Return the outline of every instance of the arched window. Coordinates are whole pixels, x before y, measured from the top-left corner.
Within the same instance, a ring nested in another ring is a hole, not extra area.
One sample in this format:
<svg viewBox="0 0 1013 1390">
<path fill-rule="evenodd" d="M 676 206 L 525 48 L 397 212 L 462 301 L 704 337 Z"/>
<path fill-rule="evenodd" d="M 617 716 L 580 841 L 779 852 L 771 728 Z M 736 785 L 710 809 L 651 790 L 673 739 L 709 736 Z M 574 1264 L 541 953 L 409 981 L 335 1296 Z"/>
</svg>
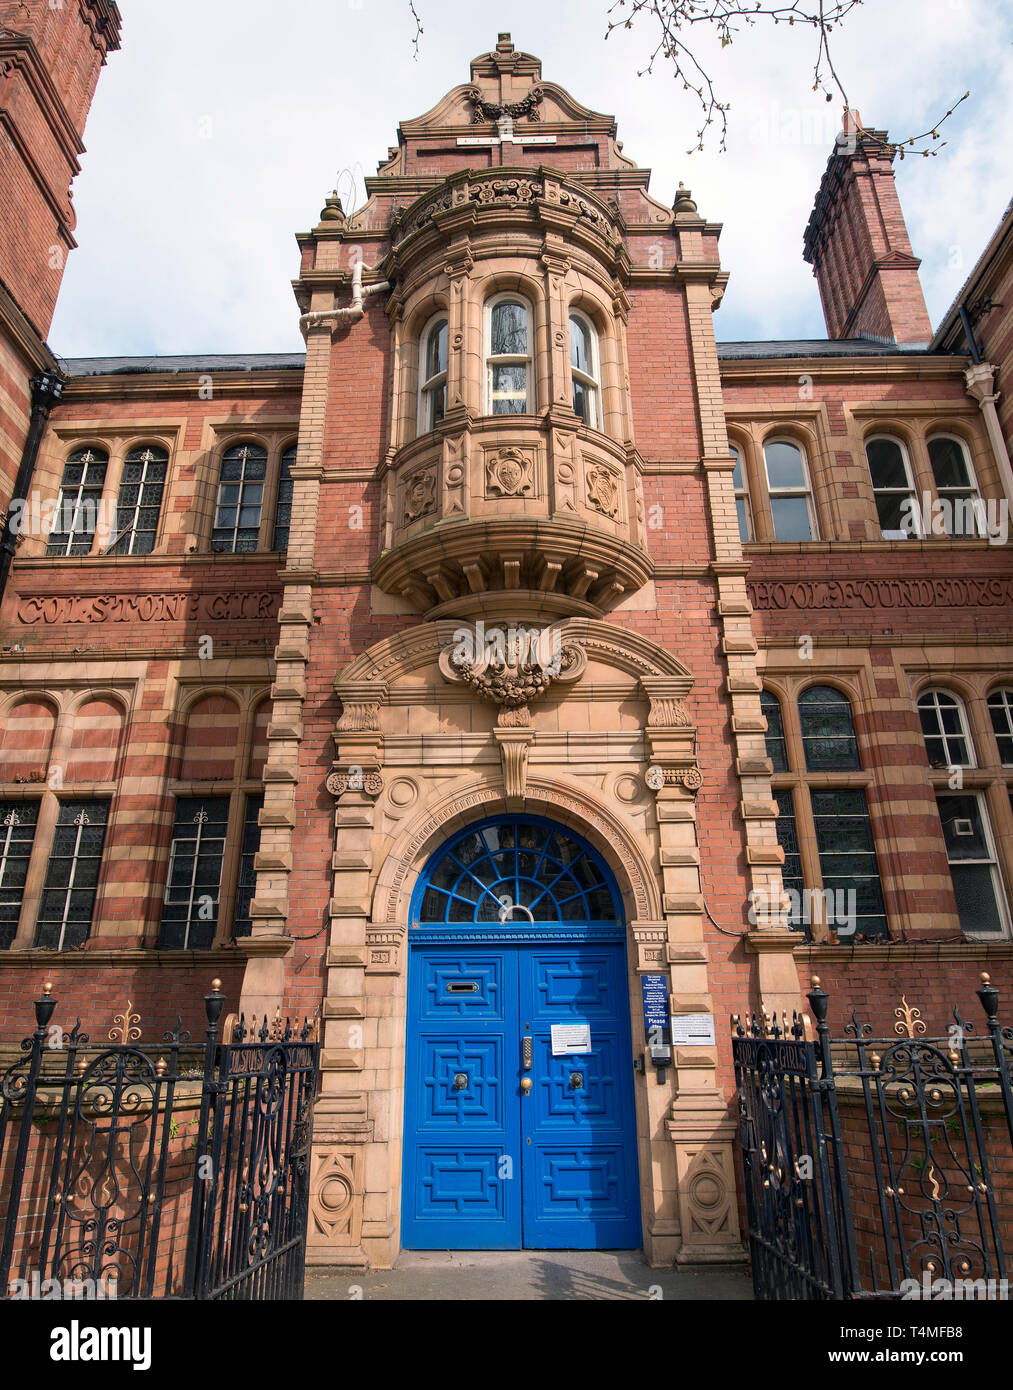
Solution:
<svg viewBox="0 0 1013 1390">
<path fill-rule="evenodd" d="M 214 529 L 212 536 L 212 550 L 217 552 L 246 553 L 255 551 L 258 545 L 268 458 L 266 449 L 251 443 L 240 443 L 230 447 L 223 455 Z"/>
<path fill-rule="evenodd" d="M 951 767 L 969 767 L 974 765 L 973 750 L 962 703 L 948 691 L 930 690 L 922 693 L 917 702 L 925 744 L 930 766 L 936 769 Z"/>
<path fill-rule="evenodd" d="M 993 691 L 988 697 L 988 706 L 1002 766 L 1013 766 L 1013 689 L 1003 688 Z"/>
<path fill-rule="evenodd" d="M 272 549 L 279 552 L 287 551 L 289 541 L 294 484 L 291 471 L 296 462 L 297 454 L 297 443 L 292 443 L 284 453 L 281 460 Z"/>
<path fill-rule="evenodd" d="M 48 539 L 46 552 L 48 556 L 88 555 L 91 550 L 104 488 L 109 455 L 102 449 L 88 447 L 71 452 L 65 464 L 56 512 Z"/>
<path fill-rule="evenodd" d="M 448 332 L 448 318 L 444 315 L 435 318 L 426 326 L 420 339 L 419 376 L 418 433 L 422 434 L 431 431 L 445 417 L 446 407 Z"/>
<path fill-rule="evenodd" d="M 549 824 L 517 818 L 506 818 L 471 831 L 451 841 L 429 869 L 417 920 L 423 923 L 452 923 L 611 922 L 620 921 L 620 912 L 602 868 L 590 850 L 566 832 Z"/>
<path fill-rule="evenodd" d="M 493 415 L 521 415 L 531 413 L 533 406 L 531 375 L 531 311 L 527 302 L 515 296 L 506 295 L 488 301 L 486 318 L 487 413 Z"/>
<path fill-rule="evenodd" d="M 114 540 L 106 552 L 112 555 L 150 554 L 154 549 L 168 468 L 168 452 L 161 447 L 144 445 L 133 450 L 125 457 L 117 502 Z"/>
<path fill-rule="evenodd" d="M 900 442 L 890 437 L 873 437 L 866 442 L 866 454 L 877 508 L 879 523 L 883 539 L 896 540 L 919 536 L 921 531 L 910 466 L 904 449 Z"/>
<path fill-rule="evenodd" d="M 783 720 L 780 702 L 771 692 L 764 690 L 760 694 L 761 711 L 767 721 L 766 744 L 766 754 L 772 764 L 774 772 L 788 772 L 788 763 Z"/>
<path fill-rule="evenodd" d="M 730 451 L 735 461 L 735 467 L 733 473 L 733 486 L 740 538 L 743 544 L 750 541 L 752 534 L 752 523 L 748 485 L 744 469 L 744 461 L 740 449 L 732 444 Z"/>
<path fill-rule="evenodd" d="M 963 443 L 956 437 L 941 435 L 928 440 L 928 450 L 939 500 L 943 503 L 941 514 L 946 534 L 955 537 L 973 537 L 985 535 L 986 529 L 979 513 L 982 509 L 976 480 Z"/>
<path fill-rule="evenodd" d="M 601 428 L 600 373 L 600 362 L 597 335 L 591 322 L 581 313 L 572 312 L 569 321 L 573 411 L 589 428 Z"/>
<path fill-rule="evenodd" d="M 811 686 L 799 696 L 798 707 L 806 766 L 809 771 L 842 771 L 857 770 L 861 767 L 849 700 L 839 690 L 824 686 Z"/>
<path fill-rule="evenodd" d="M 764 443 L 764 456 L 775 540 L 802 542 L 818 539 L 806 460 L 800 447 L 791 441 L 776 439 Z"/>
</svg>

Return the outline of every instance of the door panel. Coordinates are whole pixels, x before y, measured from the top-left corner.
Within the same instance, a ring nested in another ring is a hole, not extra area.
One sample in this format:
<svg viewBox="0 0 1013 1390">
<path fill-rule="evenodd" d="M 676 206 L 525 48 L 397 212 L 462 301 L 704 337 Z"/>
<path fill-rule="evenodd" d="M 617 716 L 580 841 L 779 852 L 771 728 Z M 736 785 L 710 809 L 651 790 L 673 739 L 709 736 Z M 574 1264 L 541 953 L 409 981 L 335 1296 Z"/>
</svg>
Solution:
<svg viewBox="0 0 1013 1390">
<path fill-rule="evenodd" d="M 524 1213 L 524 1243 L 534 1248 L 633 1248 L 641 1244 L 640 1210 L 632 1087 L 632 1059 L 624 947 L 619 943 L 558 948 L 523 947 L 519 963 L 519 998 L 522 1023 L 533 1039 L 532 1093 L 522 1101 Z M 591 1052 L 552 1056 L 551 1024 L 589 1024 Z"/>
<path fill-rule="evenodd" d="M 521 1247 L 521 1185 L 510 1177 L 520 1151 L 517 1067 L 517 957 L 513 948 L 483 948 L 478 951 L 431 947 L 413 951 L 410 969 L 404 1146 L 403 1243 L 406 1248 L 508 1249 Z"/>
<path fill-rule="evenodd" d="M 414 1249 L 636 1248 L 641 1242 L 625 950 L 621 943 L 573 943 L 551 948 L 520 942 L 486 947 L 419 946 L 412 949 L 410 963 L 404 1147 L 403 1245 Z M 553 1057 L 551 1024 L 589 1024 L 591 1052 Z M 532 1067 L 523 1070 L 523 1038 L 532 1038 Z M 522 1095 L 521 1077 L 531 1078 L 531 1093 Z"/>
</svg>

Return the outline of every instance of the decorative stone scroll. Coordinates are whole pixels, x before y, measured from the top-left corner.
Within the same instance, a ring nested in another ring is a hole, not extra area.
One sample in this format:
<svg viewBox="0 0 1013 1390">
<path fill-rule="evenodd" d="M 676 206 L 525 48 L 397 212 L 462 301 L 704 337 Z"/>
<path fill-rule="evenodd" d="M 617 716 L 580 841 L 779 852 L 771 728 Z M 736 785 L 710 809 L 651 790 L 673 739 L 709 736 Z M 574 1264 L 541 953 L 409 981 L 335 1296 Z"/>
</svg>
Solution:
<svg viewBox="0 0 1013 1390">
<path fill-rule="evenodd" d="M 327 777 L 325 785 L 328 792 L 337 799 L 348 791 L 359 791 L 374 797 L 382 792 L 384 784 L 382 774 L 378 771 L 368 771 L 361 769 L 352 769 L 348 771 L 334 771 Z"/>
<path fill-rule="evenodd" d="M 522 100 L 513 103 L 499 104 L 486 100 L 478 87 L 469 87 L 464 94 L 465 98 L 473 107 L 472 124 L 480 124 L 487 121 L 497 122 L 505 116 L 515 119 L 525 117 L 533 122 L 540 122 L 541 117 L 537 109 L 544 99 L 544 90 L 536 84 Z"/>
<path fill-rule="evenodd" d="M 681 786 L 694 794 L 703 786 L 703 776 L 696 766 L 682 767 L 667 767 L 651 766 L 645 777 L 645 782 L 653 791 L 658 792 L 664 787 L 673 786 Z"/>
<path fill-rule="evenodd" d="M 574 642 L 563 644 L 551 629 L 492 629 L 480 630 L 462 629 L 461 640 L 444 647 L 439 659 L 441 673 L 448 682 L 465 684 L 481 697 L 499 706 L 498 725 L 515 728 L 531 725 L 529 702 L 544 695 L 554 683 L 574 684 L 586 670 L 587 656 L 582 646 Z"/>
</svg>

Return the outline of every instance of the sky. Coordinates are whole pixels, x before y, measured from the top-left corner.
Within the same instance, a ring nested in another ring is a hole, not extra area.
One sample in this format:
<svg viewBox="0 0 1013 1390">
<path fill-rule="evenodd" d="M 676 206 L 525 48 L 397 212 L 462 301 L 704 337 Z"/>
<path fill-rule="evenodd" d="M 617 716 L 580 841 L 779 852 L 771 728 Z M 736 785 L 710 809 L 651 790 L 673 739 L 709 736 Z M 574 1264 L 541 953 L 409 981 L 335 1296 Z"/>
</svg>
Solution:
<svg viewBox="0 0 1013 1390">
<path fill-rule="evenodd" d="M 541 57 L 544 75 L 593 109 L 616 115 L 625 155 L 653 171 L 651 192 L 670 205 L 680 180 L 690 187 L 702 215 L 724 225 L 719 251 L 731 281 L 715 322 L 719 340 L 826 336 L 813 271 L 802 259 L 802 238 L 843 107 L 811 90 L 815 43 L 811 31 L 756 25 L 723 50 L 707 35 L 693 41 L 731 110 L 726 154 L 711 135 L 703 153 L 688 154 L 701 122 L 699 108 L 661 60 L 652 75 L 641 76 L 656 38 L 648 20 L 605 39 L 609 0 L 414 0 L 425 30 L 415 57 L 409 0 L 120 0 L 123 43 L 103 70 L 85 134 L 87 150 L 74 190 L 79 248 L 70 257 L 49 342 L 61 357 L 303 350 L 291 284 L 299 269 L 294 233 L 314 227 L 326 194 L 338 183 L 348 213 L 396 137 L 397 123 L 426 112 L 453 86 L 468 81 L 471 58 L 494 47 L 500 30 L 510 29 L 515 47 Z M 941 129 L 938 155 L 897 163 L 898 187 L 931 318 L 937 326 L 1001 217 L 1013 189 L 1013 148 L 1007 116 L 1013 84 L 1013 0 L 865 0 L 833 37 L 835 66 L 864 122 L 902 138 L 930 128 L 966 89 L 972 93 Z"/>
</svg>

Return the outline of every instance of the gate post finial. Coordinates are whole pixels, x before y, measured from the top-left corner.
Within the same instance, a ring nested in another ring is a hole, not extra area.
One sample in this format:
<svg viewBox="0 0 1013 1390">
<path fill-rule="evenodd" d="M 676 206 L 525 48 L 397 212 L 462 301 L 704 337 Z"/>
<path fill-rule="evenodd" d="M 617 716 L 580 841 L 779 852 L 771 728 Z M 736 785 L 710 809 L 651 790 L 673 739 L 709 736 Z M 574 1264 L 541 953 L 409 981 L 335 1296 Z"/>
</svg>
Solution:
<svg viewBox="0 0 1013 1390">
<path fill-rule="evenodd" d="M 997 1017 L 999 1004 L 999 992 L 991 982 L 991 978 L 988 972 L 981 972 L 981 984 L 976 993 L 990 1023 Z"/>
<path fill-rule="evenodd" d="M 46 980 L 43 985 L 43 996 L 33 1002 L 38 1030 L 43 1030 L 48 1023 L 56 1007 L 58 1001 L 52 998 L 52 981 Z"/>
</svg>

